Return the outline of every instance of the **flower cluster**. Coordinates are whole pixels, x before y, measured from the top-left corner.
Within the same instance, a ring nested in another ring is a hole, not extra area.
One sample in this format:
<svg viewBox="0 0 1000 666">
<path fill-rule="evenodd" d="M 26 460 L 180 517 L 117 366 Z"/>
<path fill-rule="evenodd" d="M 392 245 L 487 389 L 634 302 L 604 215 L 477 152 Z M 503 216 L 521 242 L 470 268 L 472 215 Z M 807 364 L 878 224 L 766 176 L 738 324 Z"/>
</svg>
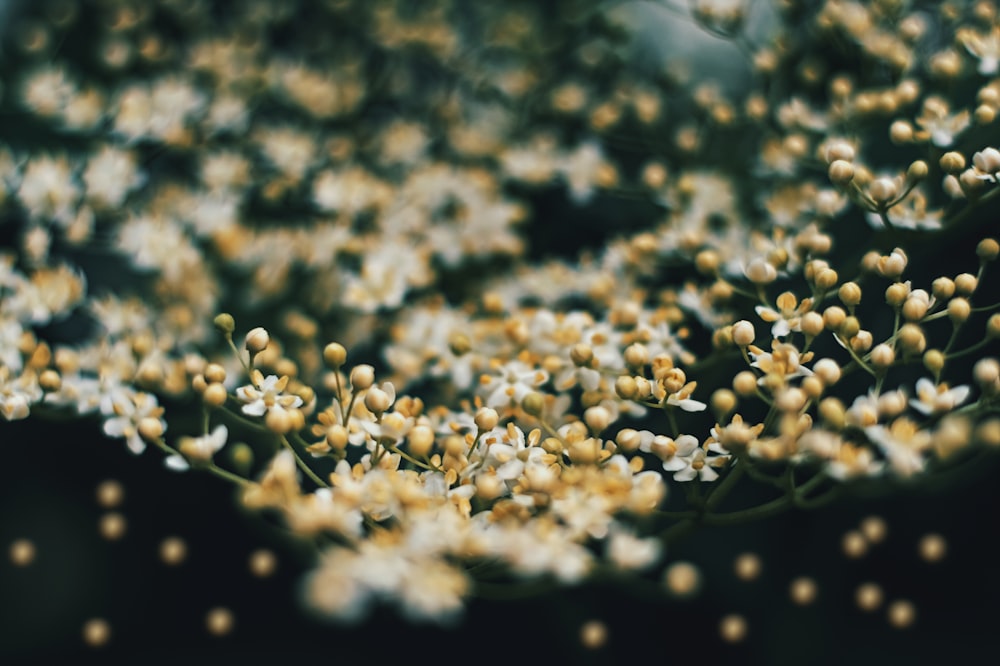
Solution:
<svg viewBox="0 0 1000 666">
<path fill-rule="evenodd" d="M 710 72 L 687 76 L 668 53 L 669 72 L 642 64 L 646 3 L 602 4 L 563 0 L 550 12 L 537 3 L 368 2 L 234 3 L 220 30 L 209 2 L 162 0 L 156 3 L 102 3 L 86 21 L 64 2 L 39 9 L 15 38 L 19 76 L 2 94 L 58 148 L 38 149 L 0 131 L 0 214 L 8 246 L 0 255 L 0 415 L 6 420 L 92 414 L 135 455 L 154 447 L 173 471 L 201 470 L 239 487 L 246 506 L 279 512 L 291 533 L 318 546 L 304 597 L 318 611 L 356 619 L 375 601 L 396 603 L 408 617 L 447 620 L 493 580 L 578 582 L 600 571 L 636 576 L 665 564 L 670 542 L 697 525 L 730 525 L 791 507 L 816 507 L 857 486 L 921 478 L 1000 447 L 1000 324 L 993 271 L 1000 245 L 981 221 L 997 208 L 1000 149 L 988 143 L 1000 110 L 998 15 L 992 3 L 785 2 L 766 20 L 749 21 L 750 2 L 698 2 L 667 23 L 691 22 L 732 48 L 751 84 L 743 88 Z M 744 482 L 770 486 L 778 496 L 766 505 L 721 511 L 722 502 Z M 201 413 L 200 431 L 173 427 L 172 411 Z M 265 324 L 237 335 L 237 320 Z M 957 259 L 939 256 L 946 241 Z"/>
</svg>

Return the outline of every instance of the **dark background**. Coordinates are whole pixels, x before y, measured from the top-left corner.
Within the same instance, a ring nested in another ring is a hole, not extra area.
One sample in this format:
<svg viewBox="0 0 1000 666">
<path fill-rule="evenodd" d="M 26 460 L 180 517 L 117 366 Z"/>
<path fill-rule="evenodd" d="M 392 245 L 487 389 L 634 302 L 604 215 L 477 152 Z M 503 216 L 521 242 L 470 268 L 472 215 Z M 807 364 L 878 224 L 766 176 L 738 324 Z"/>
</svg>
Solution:
<svg viewBox="0 0 1000 666">
<path fill-rule="evenodd" d="M 593 584 L 511 602 L 473 601 L 461 622 L 450 629 L 410 624 L 383 608 L 359 626 L 343 627 L 306 615 L 296 595 L 305 562 L 265 518 L 237 511 L 227 486 L 199 473 L 175 474 L 165 469 L 155 451 L 135 458 L 119 442 L 94 436 L 96 424 L 5 424 L 2 433 L 4 479 L 0 489 L 0 542 L 6 550 L 16 538 L 32 539 L 38 552 L 30 566 L 17 568 L 5 557 L 0 566 L 0 664 L 139 664 L 292 663 L 309 658 L 341 663 L 397 663 L 407 660 L 498 662 L 555 660 L 585 663 L 619 663 L 641 657 L 665 664 L 796 664 L 961 663 L 994 655 L 1000 581 L 996 550 L 999 455 L 993 455 L 956 475 L 956 483 L 936 488 L 898 488 L 883 497 L 850 496 L 819 511 L 791 513 L 744 527 L 705 529 L 673 547 L 669 557 L 699 563 L 705 580 L 699 597 L 686 601 L 661 598 L 653 581 L 635 591 L 621 583 Z M 120 510 L 129 522 L 125 537 L 114 543 L 101 538 L 97 526 L 104 511 L 94 497 L 96 486 L 107 477 L 122 480 L 127 494 Z M 888 538 L 857 561 L 846 558 L 840 550 L 841 536 L 868 515 L 880 515 L 888 522 Z M 718 621 L 729 612 L 745 615 L 750 629 L 745 642 L 731 646 L 718 639 Z M 247 558 L 256 547 L 274 548 L 280 563 L 276 575 L 262 580 L 248 573 Z M 917 556 L 918 539 L 932 530 L 946 537 L 949 548 L 944 562 L 928 564 Z M 732 572 L 733 557 L 749 549 L 758 553 L 765 564 L 759 580 L 740 582 Z M 579 645 L 579 627 L 590 618 L 606 622 L 610 636 L 604 648 L 589 652 Z M 887 622 L 886 605 L 899 597 L 913 601 L 918 613 L 915 625 L 900 631 Z M 854 589 L 870 580 L 883 587 L 886 601 L 878 612 L 864 613 L 854 605 Z M 816 580 L 820 593 L 812 606 L 798 607 L 789 601 L 788 583 L 804 574 Z M 231 608 L 237 624 L 228 636 L 214 637 L 205 630 L 205 614 L 217 605 Z M 104 617 L 112 627 L 112 640 L 100 649 L 86 647 L 81 626 L 92 617 Z M 167 567 L 158 557 L 159 542 L 174 534 L 188 543 L 188 558 L 178 567 Z M 736 508 L 745 497 L 744 487 L 723 508 Z"/>
</svg>

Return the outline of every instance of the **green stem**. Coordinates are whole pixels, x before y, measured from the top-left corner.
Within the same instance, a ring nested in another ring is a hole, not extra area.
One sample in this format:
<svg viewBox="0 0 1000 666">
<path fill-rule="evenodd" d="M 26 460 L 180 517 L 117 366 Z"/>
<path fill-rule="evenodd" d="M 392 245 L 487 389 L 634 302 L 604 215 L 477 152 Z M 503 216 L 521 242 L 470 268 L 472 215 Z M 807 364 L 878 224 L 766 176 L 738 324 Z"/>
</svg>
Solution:
<svg viewBox="0 0 1000 666">
<path fill-rule="evenodd" d="M 777 515 L 787 510 L 793 506 L 792 495 L 786 495 L 761 505 L 748 509 L 728 513 L 716 514 L 705 514 L 702 519 L 706 525 L 715 526 L 727 526 L 736 525 Z"/>
<path fill-rule="evenodd" d="M 197 462 L 192 465 L 192 469 L 199 469 L 204 470 L 215 476 L 242 487 L 251 483 L 246 479 L 217 466 L 213 462 L 201 463 Z M 155 439 L 152 443 L 165 453 L 171 456 L 179 456 L 187 460 L 179 451 L 168 445 L 161 439 Z"/>
<path fill-rule="evenodd" d="M 328 488 L 329 484 L 323 481 L 308 465 L 301 457 L 289 441 L 284 435 L 279 435 L 279 442 L 292 453 L 298 466 L 306 476 L 310 478 L 314 483 L 321 487 Z"/>
<path fill-rule="evenodd" d="M 231 333 L 225 336 L 230 347 L 237 357 L 252 383 L 251 368 L 243 358 L 242 354 L 233 341 Z"/>
<path fill-rule="evenodd" d="M 742 477 L 746 471 L 746 465 L 741 463 L 739 459 L 734 457 L 732 464 L 729 467 L 729 471 L 723 480 L 716 485 L 708 496 L 705 501 L 705 510 L 710 511 L 720 504 L 730 492 L 734 489 L 736 484 Z"/>
</svg>

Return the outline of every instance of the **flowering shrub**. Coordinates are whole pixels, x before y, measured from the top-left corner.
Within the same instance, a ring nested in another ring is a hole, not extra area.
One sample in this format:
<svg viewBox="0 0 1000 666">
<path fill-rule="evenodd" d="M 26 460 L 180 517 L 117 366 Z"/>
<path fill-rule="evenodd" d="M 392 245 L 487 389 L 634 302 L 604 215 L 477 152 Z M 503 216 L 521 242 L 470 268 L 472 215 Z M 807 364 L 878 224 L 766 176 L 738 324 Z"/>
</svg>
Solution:
<svg viewBox="0 0 1000 666">
<path fill-rule="evenodd" d="M 4 106 L 22 115 L 30 133 L 0 132 L 0 210 L 5 248 L 0 256 L 0 413 L 6 420 L 97 416 L 104 434 L 180 473 L 209 473 L 237 487 L 244 506 L 280 514 L 285 530 L 317 548 L 303 598 L 319 613 L 343 620 L 363 618 L 374 603 L 390 603 L 413 620 L 453 620 L 471 597 L 504 586 L 577 583 L 598 575 L 631 576 L 678 592 L 694 574 L 669 562 L 670 544 L 701 526 L 734 525 L 824 504 L 853 489 L 929 477 L 1000 448 L 1000 362 L 995 357 L 1000 315 L 990 297 L 999 245 L 988 225 L 997 209 L 1000 19 L 992 2 L 776 1 L 769 7 L 713 0 L 690 3 L 532 3 L 258 2 L 219 7 L 196 0 L 162 0 L 158 3 L 48 4 L 7 36 L 15 53 L 4 80 Z M 696 26 L 747 74 L 736 82 L 712 63 L 644 51 L 652 19 L 679 30 Z M 772 489 L 770 500 L 734 506 L 732 491 L 749 483 Z"/>
</svg>

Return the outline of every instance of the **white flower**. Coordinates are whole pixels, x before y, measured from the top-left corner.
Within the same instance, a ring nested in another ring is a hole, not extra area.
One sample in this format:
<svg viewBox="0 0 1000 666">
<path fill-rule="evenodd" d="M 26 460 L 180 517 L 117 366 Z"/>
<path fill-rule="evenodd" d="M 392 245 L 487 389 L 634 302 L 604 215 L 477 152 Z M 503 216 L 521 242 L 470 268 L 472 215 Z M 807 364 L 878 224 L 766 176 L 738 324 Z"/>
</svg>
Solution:
<svg viewBox="0 0 1000 666">
<path fill-rule="evenodd" d="M 994 26 L 990 32 L 985 34 L 968 28 L 960 28 L 956 33 L 956 37 L 966 48 L 968 52 L 979 60 L 977 71 L 984 76 L 995 76 L 1000 68 L 1000 26 Z"/>
<path fill-rule="evenodd" d="M 776 299 L 777 310 L 761 305 L 756 306 L 755 311 L 763 320 L 772 324 L 771 335 L 775 338 L 783 338 L 793 331 L 801 331 L 801 316 L 812 309 L 812 298 L 805 298 L 800 304 L 792 292 L 784 292 Z"/>
<path fill-rule="evenodd" d="M 203 462 L 210 462 L 214 454 L 223 448 L 227 441 L 228 435 L 228 430 L 225 425 L 219 425 L 211 433 L 198 437 L 183 437 L 179 439 L 178 449 L 182 455 L 171 455 L 165 461 L 166 466 L 177 471 L 184 471 L 190 468 L 188 460 Z"/>
<path fill-rule="evenodd" d="M 944 383 L 937 385 L 929 378 L 922 378 L 917 380 L 916 387 L 916 398 L 910 400 L 910 406 L 925 415 L 938 414 L 950 411 L 965 401 L 971 392 L 971 387 L 964 385 L 950 388 Z"/>
<path fill-rule="evenodd" d="M 641 538 L 636 536 L 635 532 L 617 523 L 612 523 L 609 536 L 606 542 L 606 557 L 619 568 L 629 570 L 644 570 L 653 564 L 659 559 L 662 549 L 661 543 L 656 538 Z"/>
<path fill-rule="evenodd" d="M 82 176 L 86 189 L 86 195 L 89 200 L 109 208 L 117 208 L 123 204 L 129 192 L 142 184 L 143 177 L 138 170 L 134 153 L 106 145 L 99 152 L 91 157 Z"/>
<path fill-rule="evenodd" d="M 511 361 L 497 369 L 499 376 L 484 375 L 481 381 L 481 389 L 486 396 L 486 405 L 492 408 L 509 406 L 513 404 L 520 404 L 524 397 L 545 383 L 549 378 L 549 374 L 544 370 L 533 367 L 520 361 Z"/>
<path fill-rule="evenodd" d="M 269 375 L 265 379 L 259 371 L 255 370 L 253 376 L 254 383 L 236 388 L 236 396 L 243 404 L 240 410 L 245 414 L 251 416 L 264 416 L 269 410 L 282 410 L 298 408 L 303 402 L 301 397 L 283 393 L 290 379 L 286 376 Z"/>
<path fill-rule="evenodd" d="M 155 395 L 139 392 L 134 394 L 128 393 L 123 393 L 106 398 L 111 412 L 115 415 L 105 421 L 103 427 L 105 434 L 111 437 L 121 437 L 126 439 L 126 443 L 130 451 L 135 454 L 141 454 L 145 449 L 146 445 L 138 431 L 138 424 L 145 418 L 153 418 L 159 420 L 163 429 L 166 430 L 166 424 L 161 417 L 164 411 L 158 404 Z M 102 406 L 102 411 L 106 411 Z"/>
<path fill-rule="evenodd" d="M 708 452 L 698 444 L 698 439 L 692 435 L 682 435 L 675 440 L 667 439 L 666 448 L 661 452 L 653 451 L 663 458 L 663 468 L 669 472 L 674 472 L 674 481 L 691 481 L 697 476 L 703 481 L 715 481 L 720 475 L 714 468 L 725 463 L 729 460 L 729 456 L 718 456 L 708 457 Z M 713 452 L 726 450 L 720 447 L 711 449 Z"/>
<path fill-rule="evenodd" d="M 928 431 L 919 429 L 916 423 L 906 417 L 896 419 L 889 427 L 879 425 L 865 426 L 864 431 L 870 440 L 877 445 L 885 455 L 892 470 L 901 477 L 908 477 L 923 470 L 925 465 L 925 454 L 932 445 L 932 437 Z"/>
<path fill-rule="evenodd" d="M 684 411 L 691 412 L 696 412 L 706 410 L 707 404 L 690 398 L 690 396 L 696 388 L 696 382 L 689 382 L 678 391 L 667 396 L 666 403 L 668 405 L 679 407 Z"/>
<path fill-rule="evenodd" d="M 802 355 L 794 345 L 775 341 L 772 345 L 772 352 L 768 353 L 753 345 L 748 346 L 748 352 L 753 360 L 750 366 L 759 369 L 767 375 L 775 374 L 787 380 L 800 377 L 810 376 L 814 374 L 812 370 L 802 364 L 803 360 L 807 362 L 811 359 L 812 354 Z M 762 386 L 766 380 L 762 376 L 758 381 Z"/>
<path fill-rule="evenodd" d="M 72 221 L 80 195 L 80 188 L 77 184 L 73 175 L 70 161 L 64 156 L 56 158 L 47 156 L 36 156 L 27 163 L 18 191 L 18 197 L 33 219 L 51 218 L 65 226 Z"/>
<path fill-rule="evenodd" d="M 33 372 L 11 378 L 9 368 L 0 365 L 0 416 L 9 421 L 23 419 L 29 415 L 29 405 L 41 399 L 42 393 Z"/>
</svg>

